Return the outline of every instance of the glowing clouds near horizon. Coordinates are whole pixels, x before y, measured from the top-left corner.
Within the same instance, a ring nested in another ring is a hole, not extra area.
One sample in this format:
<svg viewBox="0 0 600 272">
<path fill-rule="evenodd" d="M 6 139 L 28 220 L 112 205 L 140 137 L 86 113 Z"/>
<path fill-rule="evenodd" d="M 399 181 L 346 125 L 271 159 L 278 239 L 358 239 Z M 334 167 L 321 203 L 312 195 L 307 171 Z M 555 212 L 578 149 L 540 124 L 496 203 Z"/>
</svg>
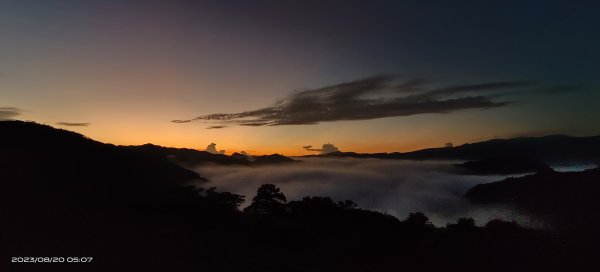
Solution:
<svg viewBox="0 0 600 272">
<path fill-rule="evenodd" d="M 304 149 L 308 151 L 313 151 L 320 152 L 320 154 L 327 154 L 335 152 L 340 152 L 339 148 L 334 145 L 330 143 L 326 143 L 325 145 L 324 143 L 321 149 L 318 149 L 312 148 L 312 145 L 303 146 Z"/>
<path fill-rule="evenodd" d="M 205 151 L 214 154 L 219 154 L 223 155 L 225 154 L 225 150 L 221 150 L 217 151 L 215 143 L 211 143 L 206 147 Z"/>
<path fill-rule="evenodd" d="M 14 107 L 0 107 L 0 120 L 13 120 L 13 118 L 18 116 L 21 115 L 22 110 Z"/>
</svg>

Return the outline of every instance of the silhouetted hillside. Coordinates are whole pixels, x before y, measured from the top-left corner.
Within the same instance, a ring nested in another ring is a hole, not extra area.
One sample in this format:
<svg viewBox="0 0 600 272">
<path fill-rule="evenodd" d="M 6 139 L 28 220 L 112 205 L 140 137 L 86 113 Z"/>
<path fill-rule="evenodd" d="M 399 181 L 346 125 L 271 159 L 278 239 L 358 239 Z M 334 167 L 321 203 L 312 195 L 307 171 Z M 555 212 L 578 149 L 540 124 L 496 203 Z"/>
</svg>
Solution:
<svg viewBox="0 0 600 272">
<path fill-rule="evenodd" d="M 130 199 L 132 195 L 157 195 L 170 190 L 177 190 L 182 182 L 202 178 L 194 172 L 185 169 L 167 160 L 167 158 L 146 152 L 141 152 L 95 141 L 76 133 L 39 124 L 16 121 L 1 121 L 0 126 L 0 147 L 2 168 L 0 174 L 3 179 L 13 181 L 4 184 L 16 190 L 23 190 L 29 194 L 34 193 L 49 194 L 49 192 L 60 193 L 69 188 L 77 188 L 83 190 L 89 190 L 83 198 L 99 197 L 107 201 Z M 115 199 L 104 198 L 100 195 L 103 189 Z M 34 185 L 27 182 L 16 182 L 20 180 L 35 180 Z"/>
<path fill-rule="evenodd" d="M 232 156 L 230 157 L 241 159 L 250 160 L 250 156 L 236 152 L 235 152 L 229 156 Z"/>
<path fill-rule="evenodd" d="M 135 150 L 140 152 L 149 153 L 168 158 L 181 164 L 190 167 L 206 163 L 212 163 L 224 165 L 250 165 L 251 163 L 248 159 L 237 156 L 229 156 L 221 154 L 214 154 L 209 152 L 183 148 L 172 148 L 159 146 L 151 144 L 147 144 L 139 146 L 125 146 L 124 148 Z"/>
<path fill-rule="evenodd" d="M 285 156 L 278 154 L 273 154 L 271 155 L 255 156 L 253 161 L 251 162 L 255 165 L 261 165 L 280 164 L 285 164 L 299 162 L 299 161 L 294 160 Z"/>
<path fill-rule="evenodd" d="M 600 168 L 578 172 L 541 172 L 537 174 L 516 178 L 509 178 L 493 183 L 477 185 L 468 191 L 465 196 L 473 202 L 480 205 L 509 205 L 521 209 L 525 212 L 544 219 L 554 228 L 560 231 L 587 241 L 600 241 L 598 231 L 600 227 L 600 215 L 597 210 L 600 205 Z"/>
<path fill-rule="evenodd" d="M 31 256 L 94 257 L 93 263 L 46 264 L 0 262 L 0 271 L 46 270 L 109 271 L 411 271 L 546 271 L 557 269 L 572 271 L 596 261 L 591 259 L 579 260 L 580 252 L 576 246 L 562 243 L 562 237 L 543 231 L 527 229 L 510 222 L 492 221 L 479 228 L 472 219 L 464 218 L 446 227 L 434 227 L 425 215 L 417 212 L 402 221 L 388 214 L 360 209 L 351 200 L 336 202 L 327 197 L 310 197 L 288 202 L 283 192 L 270 183 L 260 186 L 247 209 L 239 210 L 246 197 L 209 188 L 185 187 L 186 181 L 202 178 L 174 163 L 173 159 L 195 161 L 199 151 L 165 148 L 148 145 L 137 147 L 120 147 L 93 141 L 79 134 L 34 123 L 7 121 L 0 123 L 0 178 L 2 185 L 0 192 L 0 252 L 4 256 L 24 257 Z M 276 161 L 286 159 L 270 156 Z"/>
<path fill-rule="evenodd" d="M 266 155 L 249 157 L 238 153 L 235 153 L 230 156 L 222 154 L 214 154 L 209 152 L 183 148 L 174 148 L 164 147 L 150 144 L 146 144 L 141 146 L 125 146 L 124 148 L 135 150 L 139 152 L 152 154 L 168 158 L 171 160 L 187 167 L 192 167 L 203 164 L 235 165 L 256 166 L 275 164 L 281 164 L 299 162 L 297 161 L 279 154 Z"/>
<path fill-rule="evenodd" d="M 462 170 L 461 173 L 466 174 L 489 175 L 498 175 L 519 174 L 554 171 L 546 164 L 540 160 L 524 157 L 518 157 L 503 156 L 501 157 L 495 157 L 487 159 L 475 161 L 470 161 L 460 164 L 454 164 L 457 168 Z"/>
<path fill-rule="evenodd" d="M 172 253 L 162 250 L 172 247 L 171 239 L 179 240 L 176 244 L 184 249 L 187 239 L 198 240 L 198 234 L 188 231 L 196 218 L 232 218 L 240 203 L 240 197 L 232 194 L 205 190 L 200 191 L 183 186 L 189 180 L 203 180 L 200 176 L 169 161 L 166 157 L 93 141 L 79 134 L 34 123 L 15 121 L 0 121 L 0 178 L 2 185 L 0 192 L 0 214 L 2 218 L 0 250 L 3 256 L 93 256 L 102 261 L 98 271 L 107 269 L 106 264 L 119 265 L 135 264 L 128 257 L 157 256 L 170 260 L 184 253 L 177 250 Z M 5 271 L 22 270 L 4 268 L 10 263 L 2 262 L 0 270 Z M 154 235 L 167 238 L 148 239 Z M 205 225 L 210 226 L 210 219 Z"/>
<path fill-rule="evenodd" d="M 454 147 L 431 148 L 411 152 L 401 153 L 381 153 L 365 154 L 350 152 L 334 152 L 321 156 L 336 157 L 395 159 L 428 160 L 432 159 L 441 160 L 481 160 L 496 157 L 523 157 L 541 160 L 547 163 L 559 163 L 596 162 L 600 161 L 600 136 L 586 137 L 575 137 L 560 135 L 553 135 L 542 137 L 528 137 L 509 139 L 497 139 L 481 142 L 461 145 Z"/>
</svg>

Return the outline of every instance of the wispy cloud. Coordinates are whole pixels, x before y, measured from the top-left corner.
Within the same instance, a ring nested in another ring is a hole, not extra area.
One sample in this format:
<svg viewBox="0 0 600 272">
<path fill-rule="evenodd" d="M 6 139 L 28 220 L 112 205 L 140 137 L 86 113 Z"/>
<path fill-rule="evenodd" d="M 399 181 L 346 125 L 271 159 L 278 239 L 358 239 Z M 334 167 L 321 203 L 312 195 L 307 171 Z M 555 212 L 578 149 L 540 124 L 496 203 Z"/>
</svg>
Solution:
<svg viewBox="0 0 600 272">
<path fill-rule="evenodd" d="M 560 85 L 548 88 L 540 89 L 537 93 L 548 95 L 560 94 L 579 90 L 583 89 L 583 86 L 579 85 Z"/>
<path fill-rule="evenodd" d="M 187 123 L 191 122 L 191 120 L 172 120 L 173 123 Z"/>
<path fill-rule="evenodd" d="M 442 88 L 428 88 L 425 81 L 413 79 L 400 81 L 394 76 L 380 75 L 363 79 L 315 89 L 297 91 L 277 102 L 272 106 L 249 111 L 234 113 L 218 113 L 205 115 L 187 120 L 173 120 L 174 124 L 197 121 L 227 125 L 256 126 L 308 125 L 331 121 L 354 120 L 364 120 L 388 117 L 406 116 L 429 113 L 450 113 L 456 111 L 468 109 L 486 109 L 505 106 L 512 102 L 504 100 L 500 101 L 492 99 L 493 95 L 529 86 L 534 83 L 525 81 L 491 82 L 486 83 L 450 86 Z"/>
<path fill-rule="evenodd" d="M 228 126 L 220 125 L 213 125 L 215 126 L 210 126 L 205 129 L 218 129 L 225 128 Z"/>
<path fill-rule="evenodd" d="M 10 120 L 17 116 L 21 115 L 22 110 L 18 108 L 14 107 L 0 107 L 0 120 Z"/>
<path fill-rule="evenodd" d="M 57 122 L 56 124 L 60 126 L 64 126 L 79 127 L 86 127 L 90 125 L 91 125 L 91 123 L 87 123 L 71 122 Z"/>
</svg>

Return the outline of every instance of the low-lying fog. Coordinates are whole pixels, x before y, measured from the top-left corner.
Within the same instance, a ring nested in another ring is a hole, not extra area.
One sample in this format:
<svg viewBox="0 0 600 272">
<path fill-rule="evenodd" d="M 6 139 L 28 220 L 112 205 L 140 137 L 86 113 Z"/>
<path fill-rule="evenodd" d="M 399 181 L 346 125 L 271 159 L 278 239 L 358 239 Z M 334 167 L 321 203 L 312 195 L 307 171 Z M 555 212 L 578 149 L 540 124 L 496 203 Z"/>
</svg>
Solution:
<svg viewBox="0 0 600 272">
<path fill-rule="evenodd" d="M 269 183 L 276 184 L 287 197 L 288 201 L 300 199 L 305 196 L 328 196 L 337 201 L 349 199 L 357 203 L 359 207 L 388 213 L 402 219 L 412 212 L 424 212 L 435 225 L 442 226 L 449 222 L 454 222 L 461 217 L 473 217 L 480 226 L 492 219 L 515 220 L 522 224 L 533 227 L 543 227 L 542 223 L 517 211 L 503 207 L 489 208 L 484 209 L 470 205 L 462 196 L 468 189 L 477 184 L 501 180 L 505 176 L 483 176 L 459 175 L 452 172 L 452 162 L 433 162 L 343 158 L 337 159 L 314 158 L 304 159 L 300 163 L 257 167 L 207 165 L 198 167 L 196 170 L 211 181 L 200 186 L 207 187 L 215 186 L 220 190 L 245 195 L 247 200 L 244 206 L 248 206 L 260 184 Z"/>
</svg>

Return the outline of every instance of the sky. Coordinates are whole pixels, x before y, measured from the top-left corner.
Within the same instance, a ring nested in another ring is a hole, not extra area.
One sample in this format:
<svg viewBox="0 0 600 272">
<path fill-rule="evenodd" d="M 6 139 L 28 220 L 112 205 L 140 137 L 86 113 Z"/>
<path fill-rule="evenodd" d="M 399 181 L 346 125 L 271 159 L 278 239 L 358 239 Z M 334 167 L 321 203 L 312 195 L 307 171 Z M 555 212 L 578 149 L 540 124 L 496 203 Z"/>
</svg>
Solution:
<svg viewBox="0 0 600 272">
<path fill-rule="evenodd" d="M 99 141 L 123 145 L 151 143 L 166 146 L 202 149 L 214 141 L 219 149 L 230 153 L 243 150 L 252 154 L 282 153 L 288 155 L 311 154 L 303 146 L 332 143 L 343 151 L 368 152 L 405 151 L 498 138 L 563 134 L 580 136 L 600 134 L 600 27 L 600 5 L 595 1 L 198 1 L 185 0 L 153 1 L 0 0 L 0 119 L 30 120 L 75 131 Z"/>
</svg>

